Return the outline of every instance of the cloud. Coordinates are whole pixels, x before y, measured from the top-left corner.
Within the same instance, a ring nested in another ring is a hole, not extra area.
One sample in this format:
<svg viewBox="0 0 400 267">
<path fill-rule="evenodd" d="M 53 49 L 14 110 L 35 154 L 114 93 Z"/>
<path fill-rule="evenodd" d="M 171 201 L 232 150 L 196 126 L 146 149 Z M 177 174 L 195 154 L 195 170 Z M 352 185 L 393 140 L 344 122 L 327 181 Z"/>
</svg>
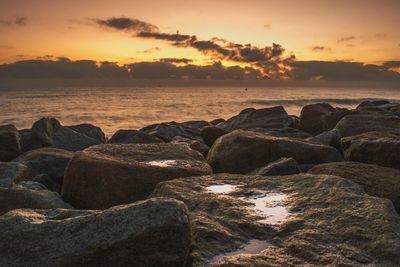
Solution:
<svg viewBox="0 0 400 267">
<path fill-rule="evenodd" d="M 188 64 L 194 61 L 192 59 L 184 58 L 162 58 L 158 60 L 161 62 L 172 63 L 176 63 L 180 64 L 178 63 Z"/>
<path fill-rule="evenodd" d="M 264 28 L 270 29 L 272 27 L 271 24 L 266 24 L 265 23 Z"/>
<path fill-rule="evenodd" d="M 331 48 L 326 47 L 322 46 L 314 46 L 313 48 L 312 46 L 312 51 L 317 52 L 331 51 Z"/>
<path fill-rule="evenodd" d="M 194 36 L 178 34 L 180 33 L 173 34 L 165 33 L 153 32 L 149 32 L 143 31 L 141 32 L 140 32 L 136 35 L 137 37 L 153 39 L 169 41 L 176 42 L 182 42 L 190 40 L 192 38 L 197 38 Z"/>
<path fill-rule="evenodd" d="M 150 54 L 160 50 L 160 48 L 158 47 L 151 47 L 151 48 L 141 51 L 141 53 L 146 53 Z"/>
<path fill-rule="evenodd" d="M 389 36 L 385 33 L 378 33 L 374 36 L 381 39 L 386 38 Z"/>
<path fill-rule="evenodd" d="M 400 74 L 389 70 L 383 65 L 366 64 L 359 62 L 348 62 L 338 61 L 334 62 L 324 61 L 296 61 L 291 63 L 291 70 L 285 74 L 293 80 L 314 80 L 337 81 L 400 81 Z"/>
<path fill-rule="evenodd" d="M 339 43 L 343 43 L 355 40 L 357 38 L 354 36 L 347 36 L 340 38 L 337 42 Z"/>
<path fill-rule="evenodd" d="M 110 28 L 117 30 L 126 30 L 138 32 L 141 31 L 148 32 L 159 31 L 158 27 L 150 23 L 136 19 L 134 19 L 123 17 L 111 17 L 113 18 L 105 19 L 106 20 L 100 19 L 94 19 L 92 20 L 98 24 L 98 25 Z"/>
<path fill-rule="evenodd" d="M 14 21 L 15 24 L 19 26 L 25 26 L 27 23 L 27 19 L 28 21 L 27 17 L 17 17 Z"/>
</svg>

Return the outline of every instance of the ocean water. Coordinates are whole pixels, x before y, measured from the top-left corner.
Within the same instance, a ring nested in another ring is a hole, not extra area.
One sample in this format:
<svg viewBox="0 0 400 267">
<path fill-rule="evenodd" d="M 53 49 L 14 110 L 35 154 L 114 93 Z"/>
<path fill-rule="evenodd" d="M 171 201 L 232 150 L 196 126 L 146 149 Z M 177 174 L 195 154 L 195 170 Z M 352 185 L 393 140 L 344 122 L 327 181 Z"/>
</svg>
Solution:
<svg viewBox="0 0 400 267">
<path fill-rule="evenodd" d="M 317 102 L 328 102 L 334 106 L 347 107 L 354 107 L 363 100 L 372 99 L 386 99 L 400 102 L 400 89 L 371 88 L 279 87 L 214 87 L 88 87 L 72 88 L 0 90 L 0 124 L 13 124 L 20 129 L 30 128 L 33 122 L 43 117 L 51 116 L 60 120 L 63 125 L 72 125 L 86 122 L 99 126 L 109 136 L 119 129 L 139 129 L 147 125 L 160 122 L 173 121 L 181 122 L 191 120 L 210 120 L 218 118 L 228 118 L 238 113 L 243 109 L 249 107 L 259 108 L 283 105 L 289 114 L 298 115 L 304 105 Z"/>
</svg>

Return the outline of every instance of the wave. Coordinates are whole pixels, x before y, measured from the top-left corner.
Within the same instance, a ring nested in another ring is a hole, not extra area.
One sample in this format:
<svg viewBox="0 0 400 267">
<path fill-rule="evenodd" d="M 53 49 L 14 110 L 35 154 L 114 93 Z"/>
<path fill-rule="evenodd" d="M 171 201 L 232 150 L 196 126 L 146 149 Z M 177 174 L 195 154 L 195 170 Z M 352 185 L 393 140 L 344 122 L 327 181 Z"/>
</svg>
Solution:
<svg viewBox="0 0 400 267">
<path fill-rule="evenodd" d="M 373 98 L 316 98 L 312 99 L 276 99 L 266 100 L 258 99 L 248 100 L 243 103 L 255 105 L 263 105 L 267 106 L 274 105 L 280 105 L 284 106 L 289 105 L 302 106 L 314 103 L 319 103 L 323 102 L 335 105 L 346 105 L 350 106 L 353 105 L 357 105 L 364 101 L 368 101 L 385 100 L 396 103 L 400 103 L 400 99 L 395 99 Z"/>
</svg>

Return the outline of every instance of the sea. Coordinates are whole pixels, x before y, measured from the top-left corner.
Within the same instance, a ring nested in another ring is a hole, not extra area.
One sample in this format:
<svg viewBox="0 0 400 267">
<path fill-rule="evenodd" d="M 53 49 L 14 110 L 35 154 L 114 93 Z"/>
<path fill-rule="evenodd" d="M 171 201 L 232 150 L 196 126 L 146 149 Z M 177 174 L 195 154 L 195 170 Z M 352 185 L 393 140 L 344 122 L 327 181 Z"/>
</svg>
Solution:
<svg viewBox="0 0 400 267">
<path fill-rule="evenodd" d="M 111 136 L 117 129 L 139 129 L 150 124 L 173 121 L 180 122 L 192 120 L 211 120 L 219 118 L 228 118 L 237 114 L 242 110 L 249 107 L 263 108 L 282 105 L 290 115 L 299 115 L 303 106 L 311 103 L 326 102 L 337 107 L 353 108 L 363 101 L 368 100 L 386 99 L 395 102 L 400 102 L 400 88 L 338 87 L 282 87 L 278 86 L 268 87 L 218 86 L 214 87 L 210 86 L 165 86 L 101 87 L 93 86 L 87 87 L 51 88 L 41 89 L 36 88 L 0 90 L 0 124 L 13 124 L 20 129 L 30 128 L 34 122 L 43 117 L 55 117 L 64 125 L 71 125 L 83 123 L 90 123 L 102 128 L 106 135 Z"/>
</svg>

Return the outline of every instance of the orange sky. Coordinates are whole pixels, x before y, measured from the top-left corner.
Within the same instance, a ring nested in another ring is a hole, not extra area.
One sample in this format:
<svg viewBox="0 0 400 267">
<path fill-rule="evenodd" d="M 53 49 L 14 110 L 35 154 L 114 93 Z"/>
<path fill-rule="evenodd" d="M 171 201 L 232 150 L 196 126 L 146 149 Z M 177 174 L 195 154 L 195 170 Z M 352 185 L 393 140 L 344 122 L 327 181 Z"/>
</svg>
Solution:
<svg viewBox="0 0 400 267">
<path fill-rule="evenodd" d="M 104 60 L 122 63 L 137 61 L 146 61 L 168 57 L 193 59 L 196 64 L 209 63 L 210 58 L 194 49 L 174 47 L 165 42 L 152 39 L 140 39 L 127 32 L 104 29 L 95 24 L 91 19 L 104 19 L 123 16 L 138 19 L 157 25 L 162 32 L 173 33 L 178 30 L 183 34 L 195 35 L 200 39 L 208 40 L 213 37 L 218 37 L 237 43 L 259 46 L 270 46 L 273 42 L 282 45 L 287 54 L 294 53 L 299 60 L 351 60 L 370 63 L 379 63 L 390 60 L 400 60 L 400 32 L 399 27 L 400 1 L 394 0 L 357 0 L 347 1 L 341 0 L 276 1 L 258 0 L 203 1 L 173 0 L 138 1 L 72 0 L 0 0 L 0 62 L 3 63 L 49 55 L 74 59 L 90 59 L 100 61 Z"/>
</svg>

